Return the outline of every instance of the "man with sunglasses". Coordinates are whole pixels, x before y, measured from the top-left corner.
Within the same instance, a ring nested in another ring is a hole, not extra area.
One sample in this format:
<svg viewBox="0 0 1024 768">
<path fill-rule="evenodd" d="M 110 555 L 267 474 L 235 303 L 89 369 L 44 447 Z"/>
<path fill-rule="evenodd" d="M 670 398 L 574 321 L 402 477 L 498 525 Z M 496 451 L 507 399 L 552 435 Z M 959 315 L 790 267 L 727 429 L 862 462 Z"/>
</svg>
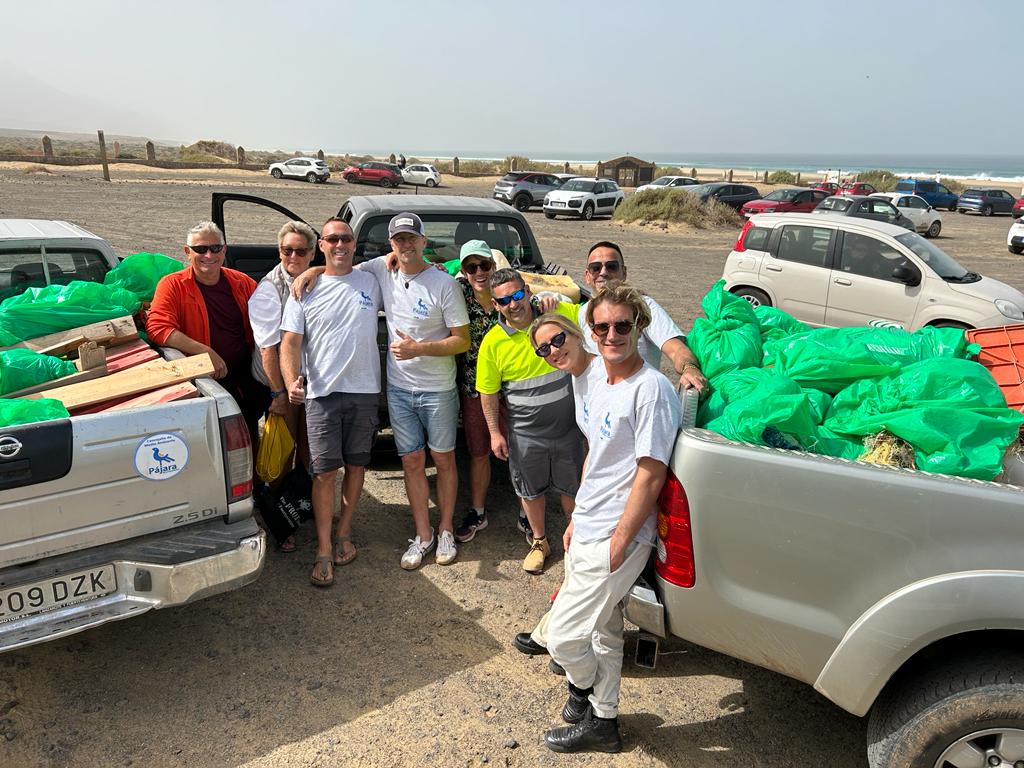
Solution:
<svg viewBox="0 0 1024 768">
<path fill-rule="evenodd" d="M 527 330 L 541 311 L 531 303 L 531 294 L 521 275 L 513 269 L 500 269 L 490 276 L 493 305 L 500 315 L 498 322 L 485 336 L 480 347 L 476 376 L 476 383 L 490 435 L 492 452 L 500 459 L 508 460 L 513 487 L 522 504 L 531 530 L 527 536 L 530 549 L 523 562 L 523 570 L 535 574 L 542 573 L 550 550 L 545 531 L 545 494 L 549 488 L 560 493 L 562 509 L 568 518 L 572 513 L 584 455 L 583 438 L 575 424 L 573 398 L 569 374 L 555 369 L 542 357 L 535 354 Z M 559 303 L 554 311 L 571 320 L 576 319 L 576 304 Z M 507 406 L 507 437 L 501 430 L 500 409 L 502 398 Z"/>
<path fill-rule="evenodd" d="M 375 277 L 353 268 L 354 240 L 349 223 L 333 217 L 325 223 L 320 240 L 327 266 L 313 289 L 301 299 L 288 298 L 281 324 L 281 369 L 291 403 L 305 403 L 311 466 L 314 476 L 312 500 L 318 545 L 310 582 L 315 586 L 328 586 L 334 582 L 334 568 L 350 563 L 358 554 L 351 542 L 351 524 L 362 489 L 377 426 L 380 388 L 380 361 L 377 346 L 378 312 L 382 305 L 381 290 Z M 338 469 L 344 467 L 341 510 L 335 527 L 332 520 L 337 506 L 335 484 Z M 304 360 L 305 376 L 299 374 Z"/>
<path fill-rule="evenodd" d="M 221 229 L 207 220 L 189 230 L 184 248 L 188 267 L 164 277 L 158 283 L 147 319 L 147 335 L 156 344 L 177 349 L 188 355 L 208 353 L 215 367 L 214 376 L 235 398 L 250 430 L 254 452 L 258 443 L 258 423 L 269 403 L 269 389 L 251 377 L 251 363 L 254 340 L 249 318 L 248 301 L 257 287 L 257 283 L 244 273 L 223 266 L 227 250 Z"/>
<path fill-rule="evenodd" d="M 563 537 L 565 548 L 565 578 L 552 607 L 547 632 L 547 645 L 552 659 L 566 671 L 569 694 L 560 714 L 569 726 L 546 731 L 546 746 L 557 752 L 597 751 L 618 752 L 623 748 L 617 720 L 623 649 L 623 619 L 620 603 L 646 565 L 655 542 L 656 501 L 662 487 L 681 418 L 681 403 L 670 381 L 643 360 L 637 345 L 652 316 L 645 299 L 634 287 L 610 282 L 588 303 L 585 317 L 600 354 L 591 374 L 578 377 L 574 383 L 578 397 L 588 406 L 578 417 L 590 445 L 586 467 L 577 495 L 574 515 Z"/>
<path fill-rule="evenodd" d="M 706 389 L 707 381 L 700 369 L 698 361 L 686 344 L 684 334 L 668 314 L 654 299 L 645 295 L 644 299 L 651 313 L 651 322 L 639 340 L 639 351 L 644 360 L 659 371 L 663 354 L 669 358 L 684 388 L 696 388 L 699 392 Z M 605 286 L 608 281 L 627 281 L 627 272 L 620 246 L 608 241 L 601 241 L 592 246 L 588 253 L 584 277 L 585 281 L 595 292 Z M 581 328 L 585 328 L 586 303 L 579 308 L 577 321 Z M 595 355 L 598 351 L 589 334 L 585 334 L 588 350 Z"/>
</svg>

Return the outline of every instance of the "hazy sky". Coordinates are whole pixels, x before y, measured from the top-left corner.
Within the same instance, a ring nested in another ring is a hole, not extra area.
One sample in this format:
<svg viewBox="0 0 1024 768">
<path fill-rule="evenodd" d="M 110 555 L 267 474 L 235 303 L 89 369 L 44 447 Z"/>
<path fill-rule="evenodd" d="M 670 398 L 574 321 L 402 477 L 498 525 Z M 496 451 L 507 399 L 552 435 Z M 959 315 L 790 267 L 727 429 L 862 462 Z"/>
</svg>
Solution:
<svg viewBox="0 0 1024 768">
<path fill-rule="evenodd" d="M 698 2 L 437 1 L 229 2 L 39 2 L 3 3 L 4 44 L 0 51 L 0 127 L 135 134 L 190 143 L 198 138 L 221 139 L 250 148 L 356 150 L 495 152 L 551 156 L 564 152 L 939 153 L 1022 154 L 1020 0 L 961 3 L 948 0 Z"/>
</svg>

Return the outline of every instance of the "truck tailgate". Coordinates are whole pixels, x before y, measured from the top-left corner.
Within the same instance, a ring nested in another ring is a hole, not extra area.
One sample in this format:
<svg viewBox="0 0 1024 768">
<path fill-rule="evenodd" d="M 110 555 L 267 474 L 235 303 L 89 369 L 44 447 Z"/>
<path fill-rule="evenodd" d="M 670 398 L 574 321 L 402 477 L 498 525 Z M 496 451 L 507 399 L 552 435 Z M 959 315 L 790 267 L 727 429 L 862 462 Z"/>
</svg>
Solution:
<svg viewBox="0 0 1024 768">
<path fill-rule="evenodd" d="M 86 415 L 62 422 L 65 431 L 62 437 L 48 436 L 45 450 L 32 443 L 41 439 L 39 425 L 9 428 L 0 432 L 0 439 L 9 436 L 21 444 L 22 455 L 31 457 L 32 467 L 13 478 L 9 473 L 0 493 L 0 565 L 9 566 L 135 537 L 227 515 L 228 509 L 217 402 L 212 396 L 143 408 Z M 61 461 L 61 453 L 70 452 L 70 470 L 55 478 L 54 463 Z M 18 456 L 0 457 L 0 469 Z"/>
</svg>

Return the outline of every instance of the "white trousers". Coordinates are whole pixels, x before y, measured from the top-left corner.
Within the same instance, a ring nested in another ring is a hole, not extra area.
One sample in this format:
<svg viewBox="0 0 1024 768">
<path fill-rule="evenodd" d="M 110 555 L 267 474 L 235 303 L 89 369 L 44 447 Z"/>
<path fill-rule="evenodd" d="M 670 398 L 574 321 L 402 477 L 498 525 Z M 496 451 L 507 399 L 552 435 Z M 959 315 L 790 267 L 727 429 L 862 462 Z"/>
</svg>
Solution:
<svg viewBox="0 0 1024 768">
<path fill-rule="evenodd" d="M 610 538 L 597 542 L 584 544 L 573 541 L 564 558 L 565 579 L 552 607 L 546 633 L 547 647 L 552 658 L 565 669 L 568 680 L 578 688 L 593 688 L 590 700 L 595 716 L 605 718 L 617 717 L 623 653 L 623 618 L 620 603 L 642 572 L 650 555 L 651 547 L 633 542 L 629 547 L 623 564 L 612 574 L 609 567 Z"/>
</svg>

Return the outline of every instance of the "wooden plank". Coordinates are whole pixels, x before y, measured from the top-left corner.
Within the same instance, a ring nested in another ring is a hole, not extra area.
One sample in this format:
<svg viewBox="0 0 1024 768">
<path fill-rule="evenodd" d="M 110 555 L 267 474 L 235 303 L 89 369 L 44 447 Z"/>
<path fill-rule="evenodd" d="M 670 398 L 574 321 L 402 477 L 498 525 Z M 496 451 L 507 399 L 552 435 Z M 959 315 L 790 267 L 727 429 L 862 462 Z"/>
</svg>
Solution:
<svg viewBox="0 0 1024 768">
<path fill-rule="evenodd" d="M 138 339 L 138 331 L 131 316 L 124 316 L 27 340 L 3 349 L 26 348 L 37 352 L 75 339 L 79 340 L 75 347 L 82 343 L 81 338 L 109 347 L 126 343 Z"/>
<path fill-rule="evenodd" d="M 74 350 L 77 350 L 80 345 L 84 344 L 87 340 L 84 336 L 79 335 L 55 344 L 49 347 L 35 350 L 41 354 L 48 354 L 56 356 L 62 356 Z"/>
<path fill-rule="evenodd" d="M 107 376 L 106 366 L 100 366 L 39 384 L 1 396 L 6 399 L 26 397 L 32 395 L 39 397 L 49 397 L 49 391 L 55 389 L 96 379 Z"/>
<path fill-rule="evenodd" d="M 108 359 L 106 364 L 109 373 L 115 373 L 160 358 L 159 352 L 147 346 L 146 348 L 136 351 L 129 355 L 121 355 L 112 360 Z"/>
<path fill-rule="evenodd" d="M 78 359 L 76 363 L 77 368 L 81 371 L 89 370 L 106 365 L 106 351 L 105 347 L 97 346 L 96 341 L 87 341 L 78 347 Z"/>
<path fill-rule="evenodd" d="M 114 399 L 72 410 L 71 415 L 79 415 L 109 411 L 122 410 L 128 408 L 133 408 L 185 399 L 196 398 L 199 394 L 198 390 L 191 382 L 182 382 L 182 383 L 150 391 L 141 395 Z"/>
<path fill-rule="evenodd" d="M 215 370 L 209 355 L 205 353 L 173 361 L 157 360 L 106 376 L 101 379 L 63 387 L 48 391 L 45 396 L 60 400 L 70 410 L 120 397 L 139 394 L 199 377 L 212 375 Z M 43 395 L 30 395 L 27 399 L 38 399 Z"/>
<path fill-rule="evenodd" d="M 107 362 L 117 360 L 124 356 L 132 355 L 143 350 L 154 350 L 151 346 L 142 339 L 137 339 L 120 346 L 107 349 Z"/>
</svg>

